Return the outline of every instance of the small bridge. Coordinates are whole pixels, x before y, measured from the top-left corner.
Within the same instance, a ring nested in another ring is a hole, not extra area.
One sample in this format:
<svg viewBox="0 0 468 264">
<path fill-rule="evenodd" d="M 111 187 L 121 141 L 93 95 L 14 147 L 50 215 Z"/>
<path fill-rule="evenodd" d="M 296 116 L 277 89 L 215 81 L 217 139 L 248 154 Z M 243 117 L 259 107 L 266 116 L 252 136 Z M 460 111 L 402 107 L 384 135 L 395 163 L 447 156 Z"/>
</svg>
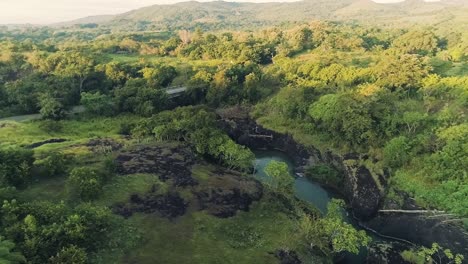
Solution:
<svg viewBox="0 0 468 264">
<path fill-rule="evenodd" d="M 273 139 L 273 135 L 264 135 L 254 134 L 250 134 L 247 136 L 254 138 L 266 138 Z"/>
<path fill-rule="evenodd" d="M 263 132 L 259 131 L 259 127 L 257 125 L 255 128 L 255 134 L 253 134 L 249 133 L 248 136 L 254 138 L 268 138 L 273 140 L 273 134 L 263 134 L 261 133 Z"/>
<path fill-rule="evenodd" d="M 172 98 L 177 97 L 183 94 L 188 88 L 184 86 L 176 86 L 172 87 L 169 87 L 164 89 L 169 96 L 170 97 Z"/>
</svg>

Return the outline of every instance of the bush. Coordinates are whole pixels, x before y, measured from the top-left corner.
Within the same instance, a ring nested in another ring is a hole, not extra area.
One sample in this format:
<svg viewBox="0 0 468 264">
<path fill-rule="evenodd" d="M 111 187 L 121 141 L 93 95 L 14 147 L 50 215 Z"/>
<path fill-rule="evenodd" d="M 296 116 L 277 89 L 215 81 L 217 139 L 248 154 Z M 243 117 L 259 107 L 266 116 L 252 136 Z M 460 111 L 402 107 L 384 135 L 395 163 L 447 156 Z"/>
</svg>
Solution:
<svg viewBox="0 0 468 264">
<path fill-rule="evenodd" d="M 238 249 L 246 249 L 261 246 L 263 241 L 260 233 L 256 231 L 254 227 L 250 226 L 241 225 L 234 223 L 226 224 L 221 227 L 221 232 L 227 236 L 227 243 L 232 247 Z"/>
<path fill-rule="evenodd" d="M 437 244 L 438 243 L 433 243 L 431 248 L 421 247 L 415 251 L 415 249 L 403 251 L 401 254 L 404 260 L 414 264 L 436 263 L 440 264 L 445 263 L 452 263 L 459 264 L 463 263 L 464 257 L 463 255 L 454 253 L 449 249 L 444 248 Z"/>
<path fill-rule="evenodd" d="M 96 92 L 98 93 L 81 93 L 81 103 L 89 114 L 94 115 L 110 116 L 115 113 L 115 105 L 113 101 L 112 97 Z"/>
<path fill-rule="evenodd" d="M 134 123 L 128 122 L 123 122 L 125 123 L 121 123 L 119 129 L 118 133 L 121 135 L 131 135 L 132 131 L 135 127 L 136 125 Z"/>
<path fill-rule="evenodd" d="M 108 173 L 112 173 L 116 171 L 118 165 L 115 159 L 116 158 L 111 155 L 110 155 L 106 157 L 104 161 L 104 168 Z"/>
<path fill-rule="evenodd" d="M 18 252 L 15 252 L 14 250 L 16 246 L 12 241 L 6 240 L 1 236 L 0 237 L 0 263 L 9 264 L 24 263 L 27 261 L 26 260 L 22 254 Z"/>
<path fill-rule="evenodd" d="M 40 202 L 23 203 L 13 200 L 4 202 L 1 211 L 3 232 L 7 238 L 12 240 L 27 259 L 27 263 L 74 263 L 78 264 L 89 263 L 86 256 L 91 256 L 103 249 L 114 249 L 120 245 L 114 235 L 123 230 L 121 219 L 113 214 L 110 209 L 106 207 L 94 206 L 89 203 L 84 203 L 76 207 L 69 206 L 64 203 Z M 3 263 L 0 256 L 0 263 Z"/>
<path fill-rule="evenodd" d="M 24 187 L 30 179 L 31 175 L 31 170 L 34 160 L 33 156 L 33 152 L 34 151 L 20 148 L 15 148 L 9 149 L 0 150 L 0 185 L 5 186 Z"/>
<path fill-rule="evenodd" d="M 410 263 L 417 264 L 425 264 L 426 262 L 424 256 L 418 255 L 418 253 L 413 251 L 407 250 L 406 250 L 401 253 L 402 258 L 406 261 Z"/>
<path fill-rule="evenodd" d="M 308 178 L 314 180 L 318 181 L 318 182 L 337 187 L 341 186 L 342 184 L 343 179 L 340 174 L 337 170 L 329 166 L 322 164 L 318 164 L 320 165 L 315 165 L 307 168 L 305 173 Z"/>
<path fill-rule="evenodd" d="M 102 189 L 104 181 L 104 177 L 94 170 L 86 167 L 82 167 L 80 168 L 76 168 L 71 171 L 68 181 L 69 186 L 72 190 L 72 194 L 76 194 L 83 200 L 93 200 L 97 198 Z"/>
<path fill-rule="evenodd" d="M 66 167 L 67 159 L 62 153 L 58 152 L 54 152 L 50 154 L 50 155 L 43 159 L 36 162 L 35 165 L 39 167 L 40 171 L 43 176 L 47 176 L 52 177 L 61 175 L 66 172 Z"/>
<path fill-rule="evenodd" d="M 62 123 L 58 121 L 52 120 L 44 120 L 39 124 L 39 128 L 48 133 L 56 133 L 62 131 L 63 127 Z"/>
<path fill-rule="evenodd" d="M 49 259 L 49 263 L 54 264 L 62 264 L 66 263 L 79 264 L 83 264 L 87 263 L 87 255 L 85 250 L 74 245 L 72 245 L 61 249 L 63 250 L 59 251 L 56 256 L 52 257 Z"/>
<path fill-rule="evenodd" d="M 389 141 L 385 146 L 383 150 L 383 163 L 392 168 L 397 168 L 403 165 L 409 160 L 410 156 L 409 154 L 410 146 L 406 137 L 400 136 Z"/>
<path fill-rule="evenodd" d="M 48 94 L 43 94 L 40 99 L 40 113 L 43 119 L 59 120 L 65 117 L 66 115 L 66 110 L 64 106 L 60 101 Z"/>
</svg>

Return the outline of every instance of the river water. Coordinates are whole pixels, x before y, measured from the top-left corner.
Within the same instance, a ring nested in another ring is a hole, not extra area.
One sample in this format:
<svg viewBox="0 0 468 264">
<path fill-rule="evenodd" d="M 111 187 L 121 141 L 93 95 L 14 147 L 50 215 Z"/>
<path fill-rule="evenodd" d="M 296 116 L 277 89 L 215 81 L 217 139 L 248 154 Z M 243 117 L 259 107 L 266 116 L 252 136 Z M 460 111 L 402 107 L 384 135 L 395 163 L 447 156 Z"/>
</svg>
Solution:
<svg viewBox="0 0 468 264">
<path fill-rule="evenodd" d="M 296 196 L 301 199 L 307 201 L 311 203 L 323 213 L 326 213 L 327 203 L 334 197 L 318 184 L 311 181 L 306 178 L 302 178 L 296 177 L 295 182 L 294 188 Z M 277 151 L 255 151 L 256 159 L 256 177 L 262 180 L 268 178 L 264 170 L 267 165 L 273 160 L 287 163 L 291 175 L 293 175 L 294 165 L 292 161 L 288 156 L 281 152 Z"/>
<path fill-rule="evenodd" d="M 326 212 L 327 204 L 333 198 L 337 198 L 334 194 L 324 189 L 321 185 L 306 178 L 295 177 L 295 182 L 294 186 L 295 194 L 299 199 L 309 202 L 322 212 L 324 215 Z M 294 169 L 294 164 L 288 156 L 279 151 L 254 151 L 256 157 L 255 166 L 256 171 L 254 176 L 260 180 L 266 180 L 268 177 L 263 169 L 273 160 L 287 163 L 291 175 L 294 175 L 293 171 Z M 349 254 L 345 254 L 344 258 L 339 263 L 360 264 L 364 263 L 367 255 L 367 248 L 363 247 L 358 255 Z M 346 214 L 344 218 L 345 221 L 351 224 L 358 229 L 362 229 L 358 226 L 357 222 Z M 371 236 L 373 241 L 379 239 L 372 234 L 367 234 Z"/>
</svg>

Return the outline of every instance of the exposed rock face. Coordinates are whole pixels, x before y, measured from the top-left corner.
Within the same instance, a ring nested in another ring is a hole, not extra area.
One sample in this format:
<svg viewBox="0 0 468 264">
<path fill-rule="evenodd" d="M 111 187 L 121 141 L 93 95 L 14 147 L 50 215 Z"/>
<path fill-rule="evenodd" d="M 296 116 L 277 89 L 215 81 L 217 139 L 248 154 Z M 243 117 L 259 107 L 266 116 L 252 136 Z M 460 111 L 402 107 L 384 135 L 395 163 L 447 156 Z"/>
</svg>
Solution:
<svg viewBox="0 0 468 264">
<path fill-rule="evenodd" d="M 205 210 L 212 215 L 223 218 L 231 217 L 235 215 L 238 210 L 248 211 L 251 204 L 255 201 L 260 200 L 263 194 L 263 188 L 260 182 L 244 176 L 231 173 L 218 172 L 217 175 L 212 175 L 207 186 L 204 186 L 194 191 L 195 196 L 198 198 L 200 209 Z"/>
<path fill-rule="evenodd" d="M 400 254 L 402 251 L 410 249 L 407 245 L 395 242 L 388 243 L 382 242 L 376 242 L 371 244 L 368 248 L 368 253 L 366 261 L 367 264 L 411 264 L 404 260 Z"/>
<path fill-rule="evenodd" d="M 432 217 L 430 218 L 424 215 L 404 214 L 395 213 L 391 214 L 381 214 L 364 224 L 381 234 L 388 236 L 395 237 L 402 239 L 428 247 L 431 247 L 432 243 L 436 242 L 442 247 L 451 249 L 453 252 L 468 256 L 468 235 L 463 231 L 463 227 L 457 225 L 452 222 L 442 223 L 443 218 Z"/>
<path fill-rule="evenodd" d="M 360 158 L 356 155 L 348 155 L 341 157 L 328 152 L 322 154 L 319 150 L 312 148 L 306 148 L 294 141 L 291 136 L 278 133 L 264 128 L 248 118 L 234 119 L 225 119 L 220 123 L 220 127 L 226 131 L 230 136 L 240 144 L 244 145 L 252 149 L 274 149 L 283 151 L 291 157 L 295 163 L 296 167 L 296 172 L 302 172 L 305 166 L 320 163 L 324 163 L 332 165 L 344 174 L 344 188 L 340 190 L 341 194 L 346 198 L 351 206 L 356 216 L 365 219 L 374 216 L 383 197 L 382 193 L 369 170 L 365 166 L 359 165 L 356 161 Z"/>
<path fill-rule="evenodd" d="M 95 138 L 97 139 L 92 139 L 85 145 L 88 147 L 94 152 L 96 153 L 101 152 L 109 152 L 118 150 L 122 148 L 123 146 L 122 144 L 110 138 Z"/>
<path fill-rule="evenodd" d="M 371 173 L 366 167 L 358 164 L 356 159 L 343 159 L 343 165 L 345 173 L 344 182 L 344 192 L 349 201 L 355 215 L 361 218 L 368 218 L 374 215 L 379 206 L 382 199 L 383 199 L 383 195 L 380 190 Z"/>
<path fill-rule="evenodd" d="M 253 120 L 245 118 L 246 119 L 237 119 L 225 120 L 219 123 L 220 127 L 232 138 L 239 144 L 244 145 L 252 149 L 273 149 L 280 150 L 289 155 L 294 161 L 299 170 L 304 166 L 308 164 L 309 159 L 313 153 L 310 153 L 314 150 L 307 149 L 303 146 L 295 142 L 291 136 L 278 133 L 264 128 L 257 124 Z"/>
<path fill-rule="evenodd" d="M 164 181 L 171 180 L 175 186 L 192 186 L 197 184 L 197 181 L 191 177 L 191 168 L 195 163 L 195 157 L 188 147 L 182 146 L 147 146 L 146 145 L 136 147 L 135 149 L 123 152 L 117 157 L 117 171 L 122 174 L 149 173 L 158 174 L 160 179 Z"/>
<path fill-rule="evenodd" d="M 143 195 L 134 194 L 130 197 L 130 201 L 126 204 L 119 204 L 114 206 L 113 211 L 115 213 L 123 216 L 127 218 L 131 216 L 136 212 L 140 212 L 149 214 L 154 213 L 159 213 L 163 217 L 171 219 L 184 215 L 187 209 L 188 203 L 183 200 L 178 194 L 172 193 L 161 195 L 156 194 L 154 189 L 147 194 Z"/>
<path fill-rule="evenodd" d="M 277 250 L 274 254 L 276 258 L 280 261 L 280 264 L 301 264 L 303 263 L 299 258 L 296 252 L 294 251 Z"/>
</svg>

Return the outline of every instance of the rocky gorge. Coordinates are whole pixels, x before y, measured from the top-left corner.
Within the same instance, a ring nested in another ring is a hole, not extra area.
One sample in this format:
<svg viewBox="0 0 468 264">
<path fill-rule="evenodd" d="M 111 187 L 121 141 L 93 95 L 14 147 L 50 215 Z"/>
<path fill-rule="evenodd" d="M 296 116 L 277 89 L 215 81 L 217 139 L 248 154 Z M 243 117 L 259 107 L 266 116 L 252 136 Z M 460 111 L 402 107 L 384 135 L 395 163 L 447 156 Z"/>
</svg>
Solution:
<svg viewBox="0 0 468 264">
<path fill-rule="evenodd" d="M 238 143 L 253 149 L 259 149 L 278 150 L 283 152 L 293 160 L 295 167 L 295 173 L 302 176 L 306 168 L 318 164 L 325 164 L 334 168 L 342 175 L 342 181 L 339 187 L 326 183 L 320 183 L 346 200 L 352 215 L 357 219 L 359 226 L 381 237 L 394 242 L 380 242 L 374 243 L 369 247 L 367 263 L 407 263 L 400 256 L 401 251 L 420 245 L 428 247 L 435 242 L 445 248 L 449 248 L 453 251 L 468 256 L 468 235 L 462 227 L 450 221 L 443 221 L 443 218 L 429 217 L 423 214 L 404 213 L 411 210 L 422 209 L 411 199 L 405 199 L 404 205 L 397 205 L 389 206 L 390 202 L 386 198 L 386 192 L 388 188 L 389 173 L 372 171 L 361 161 L 369 158 L 369 157 L 353 153 L 342 155 L 335 154 L 330 151 L 322 151 L 310 146 L 304 146 L 296 142 L 291 135 L 283 134 L 264 128 L 246 115 L 236 116 L 223 113 L 219 121 L 219 126 L 232 138 Z M 392 211 L 387 211 L 383 209 L 392 209 Z"/>
</svg>

